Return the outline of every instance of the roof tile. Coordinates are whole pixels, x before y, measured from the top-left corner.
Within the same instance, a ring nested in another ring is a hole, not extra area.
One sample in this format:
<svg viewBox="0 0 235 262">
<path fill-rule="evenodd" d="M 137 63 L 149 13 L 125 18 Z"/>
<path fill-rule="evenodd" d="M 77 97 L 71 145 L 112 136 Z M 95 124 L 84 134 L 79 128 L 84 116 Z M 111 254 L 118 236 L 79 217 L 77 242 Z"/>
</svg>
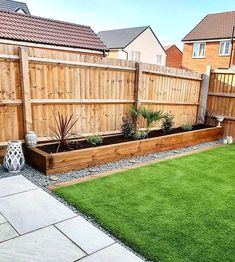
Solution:
<svg viewBox="0 0 235 262">
<path fill-rule="evenodd" d="M 26 3 L 16 1 L 8 0 L 0 0 L 0 9 L 2 10 L 16 12 L 20 9 L 23 10 L 24 13 L 29 14 L 30 14 L 30 12 L 28 8 Z"/>
<path fill-rule="evenodd" d="M 192 31 L 187 34 L 183 39 L 182 41 L 188 41 L 203 40 L 222 39 L 231 38 L 232 36 L 233 26 L 235 26 L 235 11 L 229 11 L 231 12 L 216 13 L 207 15 L 199 24 L 194 27 Z"/>
<path fill-rule="evenodd" d="M 100 31 L 98 34 L 98 35 L 108 48 L 124 48 L 128 45 L 139 35 L 149 27 L 150 26 L 144 26 L 140 27 L 127 28 L 111 30 L 104 31 Z"/>
<path fill-rule="evenodd" d="M 108 50 L 104 44 L 91 28 L 92 27 L 81 25 L 39 17 L 5 11 L 0 11 L 0 38 L 38 43 L 70 47 L 86 49 L 102 51 Z"/>
</svg>

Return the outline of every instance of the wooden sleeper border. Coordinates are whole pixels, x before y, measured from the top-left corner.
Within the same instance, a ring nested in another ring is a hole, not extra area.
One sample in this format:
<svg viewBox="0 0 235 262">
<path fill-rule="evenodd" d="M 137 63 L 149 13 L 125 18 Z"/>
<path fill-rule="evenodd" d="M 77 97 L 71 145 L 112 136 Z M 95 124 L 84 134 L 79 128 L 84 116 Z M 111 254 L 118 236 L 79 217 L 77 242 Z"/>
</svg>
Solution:
<svg viewBox="0 0 235 262">
<path fill-rule="evenodd" d="M 214 141 L 222 138 L 223 134 L 223 129 L 218 127 L 211 128 L 208 128 L 192 131 L 158 137 L 115 144 L 108 145 L 64 152 L 49 154 L 41 150 L 40 146 L 36 147 L 29 147 L 27 150 L 27 159 L 28 163 L 45 174 L 50 175 L 57 173 L 66 172 L 91 167 L 113 161 L 124 159 L 135 156 L 164 151 L 177 149 L 198 144 L 200 143 Z"/>
</svg>

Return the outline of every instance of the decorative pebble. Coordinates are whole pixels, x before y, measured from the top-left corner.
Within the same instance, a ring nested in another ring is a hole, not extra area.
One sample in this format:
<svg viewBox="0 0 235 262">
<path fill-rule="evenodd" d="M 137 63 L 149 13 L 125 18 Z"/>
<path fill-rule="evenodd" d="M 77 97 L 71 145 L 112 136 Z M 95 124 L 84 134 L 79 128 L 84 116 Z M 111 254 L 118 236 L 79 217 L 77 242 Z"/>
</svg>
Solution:
<svg viewBox="0 0 235 262">
<path fill-rule="evenodd" d="M 58 176 L 52 175 L 52 177 L 51 175 L 49 179 L 52 181 L 57 181 L 59 179 Z"/>
<path fill-rule="evenodd" d="M 78 178 L 89 176 L 95 173 L 101 173 L 130 166 L 131 166 L 137 163 L 142 163 L 147 162 L 151 160 L 158 159 L 163 159 L 167 157 L 192 151 L 196 149 L 201 149 L 218 144 L 222 144 L 222 140 L 217 140 L 219 141 L 205 143 L 190 147 L 186 147 L 178 150 L 174 150 L 165 152 L 160 152 L 142 156 L 133 157 L 130 159 L 120 160 L 97 166 L 80 170 L 73 171 L 65 173 L 57 174 L 49 177 L 34 169 L 31 166 L 27 165 L 24 168 L 18 175 L 23 175 L 35 184 L 44 189 L 48 186 L 56 183 L 63 182 Z M 12 176 L 14 175 L 7 172 L 0 165 L 0 179 L 6 177 Z"/>
<path fill-rule="evenodd" d="M 99 169 L 95 168 L 90 168 L 88 171 L 92 173 L 95 172 L 99 172 Z"/>
<path fill-rule="evenodd" d="M 134 160 L 129 160 L 129 163 L 136 164 L 134 163 L 138 163 L 138 161 Z"/>
</svg>

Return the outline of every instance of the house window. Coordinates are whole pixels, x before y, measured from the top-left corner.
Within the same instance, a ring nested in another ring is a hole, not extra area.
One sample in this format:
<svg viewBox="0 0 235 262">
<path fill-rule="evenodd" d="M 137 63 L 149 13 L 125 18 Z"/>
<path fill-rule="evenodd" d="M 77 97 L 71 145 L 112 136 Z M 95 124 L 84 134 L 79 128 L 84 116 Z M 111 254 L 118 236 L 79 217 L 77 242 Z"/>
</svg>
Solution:
<svg viewBox="0 0 235 262">
<path fill-rule="evenodd" d="M 220 42 L 219 55 L 229 55 L 230 53 L 230 41 L 222 41 Z"/>
<path fill-rule="evenodd" d="M 206 44 L 204 43 L 194 43 L 193 46 L 193 58 L 201 58 L 205 57 L 205 50 Z"/>
<path fill-rule="evenodd" d="M 156 63 L 157 65 L 161 65 L 162 63 L 162 55 L 156 55 Z"/>
<path fill-rule="evenodd" d="M 140 61 L 140 58 L 141 52 L 137 51 L 131 51 L 130 56 L 130 60 L 138 62 Z"/>
</svg>

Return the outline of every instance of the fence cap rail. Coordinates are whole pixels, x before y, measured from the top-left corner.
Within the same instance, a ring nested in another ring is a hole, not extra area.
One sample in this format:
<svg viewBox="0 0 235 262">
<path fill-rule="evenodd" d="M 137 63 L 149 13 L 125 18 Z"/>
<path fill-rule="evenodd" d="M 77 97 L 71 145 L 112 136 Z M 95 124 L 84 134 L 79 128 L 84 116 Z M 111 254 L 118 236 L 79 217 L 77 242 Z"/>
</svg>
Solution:
<svg viewBox="0 0 235 262">
<path fill-rule="evenodd" d="M 235 74 L 235 69 L 213 69 L 212 68 L 211 73 L 226 74 Z"/>
<path fill-rule="evenodd" d="M 77 66 L 90 67 L 107 69 L 132 71 L 136 71 L 136 66 L 128 65 L 129 66 L 120 65 L 120 59 L 114 59 L 113 60 L 107 59 L 101 59 L 94 62 L 82 61 L 72 61 L 68 60 L 54 59 L 35 57 L 28 57 L 29 62 L 35 62 L 49 64 L 73 66 Z M 155 64 L 138 63 L 141 65 L 143 73 L 156 74 L 163 75 L 171 77 L 188 79 L 195 80 L 202 80 L 202 75 L 196 72 L 189 71 L 185 70 L 162 66 L 154 65 Z M 18 60 L 20 59 L 18 55 L 14 55 L 0 54 L 0 59 L 7 60 Z M 115 65 L 115 60 L 116 62 L 119 65 Z"/>
</svg>

